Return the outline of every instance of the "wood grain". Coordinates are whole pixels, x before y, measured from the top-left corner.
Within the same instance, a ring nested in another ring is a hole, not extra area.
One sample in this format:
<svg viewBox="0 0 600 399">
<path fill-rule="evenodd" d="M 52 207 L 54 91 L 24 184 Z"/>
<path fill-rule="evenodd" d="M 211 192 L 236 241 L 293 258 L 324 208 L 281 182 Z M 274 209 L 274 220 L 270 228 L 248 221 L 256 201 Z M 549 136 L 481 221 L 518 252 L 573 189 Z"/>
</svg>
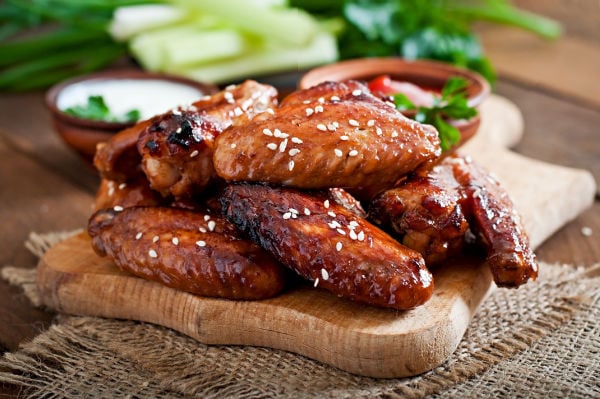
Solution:
<svg viewBox="0 0 600 399">
<path fill-rule="evenodd" d="M 198 297 L 119 272 L 109 260 L 97 257 L 92 250 L 87 235 L 83 234 L 59 244 L 46 253 L 38 267 L 38 286 L 45 304 L 60 312 L 147 321 L 172 328 L 208 344 L 237 344 L 263 346 L 295 352 L 357 374 L 375 377 L 401 377 L 419 374 L 440 364 L 454 351 L 479 305 L 492 286 L 489 268 L 472 260 L 459 260 L 434 271 L 435 287 L 433 298 L 424 305 L 408 312 L 393 311 L 355 304 L 309 286 L 296 287 L 273 299 L 252 302 L 232 301 Z M 509 192 L 522 216 L 533 246 L 537 246 L 568 221 L 575 217 L 592 203 L 595 190 L 594 180 L 588 172 L 542 163 L 507 151 L 502 146 L 514 142 L 521 133 L 522 121 L 517 107 L 503 99 L 493 96 L 482 109 L 481 137 L 471 142 L 463 149 L 497 175 Z"/>
</svg>

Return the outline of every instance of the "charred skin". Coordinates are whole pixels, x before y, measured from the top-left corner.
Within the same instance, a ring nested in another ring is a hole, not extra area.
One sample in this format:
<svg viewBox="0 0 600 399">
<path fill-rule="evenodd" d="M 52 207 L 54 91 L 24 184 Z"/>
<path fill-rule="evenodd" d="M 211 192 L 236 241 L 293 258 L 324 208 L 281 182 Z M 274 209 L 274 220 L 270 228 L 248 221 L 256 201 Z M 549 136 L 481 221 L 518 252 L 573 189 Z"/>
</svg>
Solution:
<svg viewBox="0 0 600 399">
<path fill-rule="evenodd" d="M 215 144 L 214 163 L 218 175 L 228 181 L 242 181 L 263 182 L 305 189 L 345 188 L 364 199 L 369 199 L 379 192 L 392 186 L 401 177 L 424 163 L 439 157 L 441 153 L 437 131 L 432 127 L 420 124 L 405 117 L 393 107 L 370 94 L 367 87 L 358 82 L 350 81 L 344 83 L 330 82 L 293 93 L 285 99 L 273 114 L 265 113 L 255 118 L 245 125 L 230 128 L 218 137 Z"/>
<path fill-rule="evenodd" d="M 397 187 L 383 193 L 374 200 L 369 210 L 371 220 L 398 235 L 404 244 L 420 252 L 428 262 L 438 263 L 458 252 L 465 241 L 465 234 L 469 228 L 476 236 L 476 240 L 487 249 L 487 257 L 496 285 L 503 287 L 517 287 L 537 277 L 538 265 L 519 217 L 509 196 L 496 179 L 468 158 L 455 155 L 446 158 L 438 165 L 431 168 L 422 168 L 410 176 Z"/>
<path fill-rule="evenodd" d="M 142 167 L 153 189 L 158 191 L 164 196 L 172 195 L 176 198 L 191 197 L 200 193 L 211 183 L 218 179 L 213 164 L 213 148 L 216 137 L 225 129 L 235 123 L 244 123 L 276 105 L 277 91 L 272 87 L 251 81 L 247 81 L 237 86 L 232 86 L 214 95 L 194 103 L 191 107 L 177 109 L 153 118 L 152 123 L 141 131 L 137 144 L 137 148 L 142 157 Z"/>
<path fill-rule="evenodd" d="M 433 279 L 422 258 L 418 253 L 403 246 L 378 228 L 332 201 L 326 201 L 326 195 L 314 195 L 290 189 L 248 184 L 235 184 L 227 187 L 222 194 L 221 202 L 225 216 L 281 262 L 309 281 L 337 295 L 359 302 L 377 306 L 403 310 L 413 308 L 424 303 L 431 297 L 433 290 Z"/>
<path fill-rule="evenodd" d="M 240 238 L 236 228 L 222 217 L 172 208 L 150 207 L 134 207 L 118 212 L 111 209 L 98 211 L 90 219 L 88 229 L 94 250 L 101 256 L 109 256 L 119 268 L 140 277 L 161 283 L 169 287 L 199 295 L 231 299 L 252 300 L 272 297 L 284 288 L 285 269 L 267 253 L 253 242 Z"/>
</svg>

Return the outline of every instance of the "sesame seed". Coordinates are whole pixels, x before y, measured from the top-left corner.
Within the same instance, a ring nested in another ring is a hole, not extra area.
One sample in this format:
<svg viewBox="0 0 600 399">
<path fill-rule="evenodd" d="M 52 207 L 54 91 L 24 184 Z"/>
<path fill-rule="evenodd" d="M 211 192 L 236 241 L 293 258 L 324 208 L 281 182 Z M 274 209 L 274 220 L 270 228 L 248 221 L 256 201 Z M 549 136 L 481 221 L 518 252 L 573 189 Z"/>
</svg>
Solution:
<svg viewBox="0 0 600 399">
<path fill-rule="evenodd" d="M 377 127 L 376 130 L 376 134 L 381 136 L 383 133 L 381 128 L 379 127 Z"/>
<path fill-rule="evenodd" d="M 322 113 L 324 109 L 322 105 L 316 105 L 314 109 L 315 113 L 319 113 L 320 112 Z"/>
<path fill-rule="evenodd" d="M 207 221 L 211 219 L 211 216 L 207 214 L 206 215 L 205 214 L 203 218 L 205 222 L 206 221 Z"/>
<path fill-rule="evenodd" d="M 349 222 L 349 227 L 354 228 L 359 226 L 359 223 L 354 220 L 353 220 Z"/>
<path fill-rule="evenodd" d="M 343 152 L 339 149 L 335 148 L 337 149 L 334 149 L 334 152 L 337 157 L 341 157 L 343 156 Z"/>
<path fill-rule="evenodd" d="M 224 97 L 227 102 L 232 103 L 234 102 L 234 97 L 232 93 L 227 91 L 224 93 Z"/>
<path fill-rule="evenodd" d="M 345 135 L 341 136 L 340 135 L 340 140 L 344 141 L 348 141 L 349 140 L 349 136 Z"/>
<path fill-rule="evenodd" d="M 321 275 L 323 279 L 323 280 L 327 280 L 329 279 L 329 275 L 326 269 L 322 268 L 321 271 Z"/>
<path fill-rule="evenodd" d="M 271 130 L 267 128 L 263 129 L 263 134 L 269 136 L 273 136 L 273 134 Z"/>
<path fill-rule="evenodd" d="M 180 127 L 178 127 L 175 132 L 178 134 L 182 132 L 182 128 Z"/>
<path fill-rule="evenodd" d="M 289 137 L 289 134 L 282 132 L 278 129 L 276 128 L 273 133 L 274 137 L 279 138 L 285 138 Z"/>
<path fill-rule="evenodd" d="M 272 115 L 276 114 L 275 113 L 273 109 L 269 107 L 269 108 L 266 109 L 266 112 Z"/>
<path fill-rule="evenodd" d="M 200 241 L 196 241 L 196 245 L 199 247 L 204 247 L 206 246 L 206 242 L 202 240 L 198 240 Z"/>
<path fill-rule="evenodd" d="M 177 246 L 179 243 L 179 239 L 177 237 L 173 237 L 171 241 L 172 241 L 173 244 Z"/>
<path fill-rule="evenodd" d="M 327 129 L 330 131 L 336 131 L 337 127 L 335 124 L 331 123 L 327 124 Z"/>
<path fill-rule="evenodd" d="M 293 160 L 289 162 L 288 165 L 288 170 L 291 171 L 295 168 L 294 167 L 295 164 Z"/>
<path fill-rule="evenodd" d="M 211 221 L 208 222 L 208 227 L 209 231 L 213 232 L 216 226 L 216 222 L 211 220 Z"/>
<path fill-rule="evenodd" d="M 357 240 L 358 237 L 355 231 L 354 230 L 350 230 L 349 233 L 349 237 L 353 240 Z"/>
<path fill-rule="evenodd" d="M 283 151 L 284 153 L 287 146 L 288 140 L 289 139 L 284 139 L 280 144 L 279 147 L 279 151 L 283 153 Z"/>
<path fill-rule="evenodd" d="M 151 249 L 148 251 L 148 255 L 152 258 L 157 258 L 158 256 L 157 252 L 153 249 Z"/>
<path fill-rule="evenodd" d="M 291 140 L 294 143 L 298 144 L 302 144 L 303 142 L 300 138 L 294 137 L 292 137 Z"/>
<path fill-rule="evenodd" d="M 122 189 L 126 188 L 127 184 L 126 183 L 122 183 L 121 184 L 120 183 L 118 187 L 120 190 L 124 190 Z"/>
<path fill-rule="evenodd" d="M 335 96 L 333 96 L 329 99 L 332 101 L 340 101 L 340 98 L 339 97 L 334 95 Z"/>
<path fill-rule="evenodd" d="M 306 108 L 305 113 L 306 111 L 306 116 L 311 116 L 314 112 L 315 111 L 311 108 Z"/>
<path fill-rule="evenodd" d="M 371 127 L 375 125 L 375 120 L 371 120 L 373 119 L 369 120 L 367 123 L 367 126 Z"/>
<path fill-rule="evenodd" d="M 138 240 L 142 237 L 143 233 L 142 232 L 138 232 L 135 237 L 136 240 Z"/>
<path fill-rule="evenodd" d="M 305 100 L 304 99 L 303 104 L 308 104 L 312 102 L 309 100 Z"/>
<path fill-rule="evenodd" d="M 338 228 L 337 231 L 339 234 L 344 235 L 346 234 L 344 230 L 340 228 Z"/>
<path fill-rule="evenodd" d="M 324 207 L 327 209 L 329 208 L 330 204 L 329 200 L 325 200 L 323 203 Z"/>
<path fill-rule="evenodd" d="M 268 143 L 267 146 L 268 149 L 272 150 L 276 150 L 278 146 L 277 145 L 276 143 Z"/>
<path fill-rule="evenodd" d="M 300 154 L 300 150 L 295 148 L 293 148 L 289 150 L 288 154 L 293 157 L 294 156 L 298 154 L 299 152 Z"/>
<path fill-rule="evenodd" d="M 349 119 L 348 123 L 352 126 L 358 127 L 359 125 L 358 121 L 357 121 L 353 119 Z"/>
<path fill-rule="evenodd" d="M 339 127 L 339 123 L 336 121 L 332 122 L 332 123 L 337 129 Z"/>
<path fill-rule="evenodd" d="M 336 216 L 335 212 L 331 211 L 330 210 L 327 214 L 330 216 L 335 218 Z"/>
<path fill-rule="evenodd" d="M 357 89 L 353 91 L 352 94 L 354 96 L 360 96 L 362 93 L 362 91 L 358 89 Z"/>
<path fill-rule="evenodd" d="M 310 210 L 308 208 L 304 208 L 304 214 L 308 216 L 309 215 L 311 214 Z"/>
<path fill-rule="evenodd" d="M 282 217 L 282 218 L 286 220 L 291 218 L 292 214 L 291 212 L 287 212 L 283 214 Z"/>
<path fill-rule="evenodd" d="M 289 212 L 293 213 L 294 214 L 298 214 L 299 212 L 297 209 L 293 208 L 289 208 Z"/>
<path fill-rule="evenodd" d="M 327 127 L 323 124 L 318 124 L 317 127 L 318 130 L 323 131 L 327 131 Z"/>
<path fill-rule="evenodd" d="M 335 222 L 337 221 L 333 221 L 328 223 L 328 227 L 332 229 L 336 229 L 336 228 L 340 227 L 339 223 Z"/>
<path fill-rule="evenodd" d="M 590 237 L 593 233 L 593 232 L 592 228 L 586 226 L 581 228 L 581 234 L 586 237 Z"/>
<path fill-rule="evenodd" d="M 343 246 L 344 245 L 340 242 L 337 242 L 336 247 L 336 249 L 338 252 L 341 251 L 341 250 Z"/>
<path fill-rule="evenodd" d="M 242 109 L 240 107 L 236 107 L 234 110 L 234 115 L 237 116 L 241 116 L 243 113 Z"/>
<path fill-rule="evenodd" d="M 314 282 L 314 287 L 317 287 L 319 282 L 319 278 L 316 278 Z"/>
<path fill-rule="evenodd" d="M 233 149 L 235 149 L 237 145 L 234 143 L 233 143 L 229 146 Z"/>
<path fill-rule="evenodd" d="M 157 235 L 155 235 L 152 240 L 154 243 L 158 242 L 159 240 L 159 236 Z"/>
<path fill-rule="evenodd" d="M 206 228 L 202 227 L 198 227 L 200 228 L 198 229 L 201 233 L 205 233 L 207 232 Z"/>
<path fill-rule="evenodd" d="M 190 155 L 190 158 L 194 158 L 194 157 L 198 156 L 199 152 L 198 150 L 194 150 Z"/>
<path fill-rule="evenodd" d="M 358 240 L 360 241 L 364 241 L 365 237 L 365 235 L 363 231 L 360 231 L 357 236 Z"/>
<path fill-rule="evenodd" d="M 352 150 L 347 154 L 352 157 L 353 157 L 358 155 L 358 151 L 356 150 Z"/>
<path fill-rule="evenodd" d="M 391 136 L 393 138 L 399 137 L 397 136 L 399 135 L 397 131 L 393 130 L 395 131 L 392 131 Z"/>
<path fill-rule="evenodd" d="M 325 101 L 326 100 L 322 97 L 321 96 L 318 100 L 319 103 L 323 104 Z"/>
<path fill-rule="evenodd" d="M 117 212 L 120 212 L 124 210 L 125 209 L 121 206 L 117 205 L 113 207 L 113 210 Z"/>
</svg>

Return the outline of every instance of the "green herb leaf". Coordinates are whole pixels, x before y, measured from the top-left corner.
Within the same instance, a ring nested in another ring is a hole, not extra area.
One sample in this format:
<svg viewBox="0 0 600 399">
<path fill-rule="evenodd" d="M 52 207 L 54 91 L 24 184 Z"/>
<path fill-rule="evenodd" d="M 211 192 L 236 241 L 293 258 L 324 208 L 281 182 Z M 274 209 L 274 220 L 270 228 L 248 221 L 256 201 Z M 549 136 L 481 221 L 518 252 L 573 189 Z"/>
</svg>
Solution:
<svg viewBox="0 0 600 399">
<path fill-rule="evenodd" d="M 88 98 L 86 105 L 77 105 L 63 110 L 63 112 L 81 119 L 96 120 L 110 122 L 135 122 L 140 119 L 140 111 L 136 109 L 130 110 L 121 117 L 116 116 L 112 114 L 109 108 L 106 104 L 102 96 L 93 95 Z"/>
<path fill-rule="evenodd" d="M 397 109 L 402 112 L 403 111 L 411 110 L 416 109 L 416 107 L 412 101 L 405 95 L 402 93 L 397 93 L 393 95 L 394 102 Z"/>
<path fill-rule="evenodd" d="M 438 131 L 442 150 L 447 151 L 460 141 L 460 133 L 458 129 L 450 124 L 447 120 L 452 120 L 469 119 L 477 115 L 477 110 L 468 105 L 468 99 L 466 90 L 469 82 L 460 77 L 451 77 L 445 84 L 441 91 L 441 95 L 434 98 L 434 102 L 432 107 L 426 107 L 422 106 L 416 107 L 403 93 L 398 93 L 393 95 L 395 105 L 399 111 L 416 110 L 416 112 L 412 118 L 421 123 L 430 124 L 434 126 Z"/>
</svg>

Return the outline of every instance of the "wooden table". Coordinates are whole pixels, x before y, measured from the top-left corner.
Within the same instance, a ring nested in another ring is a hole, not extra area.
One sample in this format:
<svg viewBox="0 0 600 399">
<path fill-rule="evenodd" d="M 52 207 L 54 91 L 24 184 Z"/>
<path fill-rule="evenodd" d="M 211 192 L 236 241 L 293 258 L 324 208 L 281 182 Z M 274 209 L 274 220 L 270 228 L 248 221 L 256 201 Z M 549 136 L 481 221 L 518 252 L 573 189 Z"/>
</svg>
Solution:
<svg viewBox="0 0 600 399">
<path fill-rule="evenodd" d="M 524 114 L 526 133 L 515 150 L 532 158 L 593 171 L 596 182 L 600 182 L 600 49 L 597 2 L 580 2 L 539 1 L 531 0 L 516 3 L 564 21 L 566 33 L 558 42 L 546 42 L 524 32 L 502 28 L 481 27 L 481 34 L 488 54 L 501 74 L 495 92 L 515 102 Z M 84 226 L 90 213 L 93 196 L 99 180 L 92 168 L 65 146 L 52 130 L 49 117 L 43 105 L 43 92 L 21 94 L 0 94 L 0 219 L 0 265 L 34 266 L 37 259 L 24 248 L 23 243 L 30 232 L 46 232 L 79 228 Z M 588 266 L 600 262 L 600 203 L 598 195 L 593 206 L 550 238 L 536 251 L 540 261 L 561 262 Z M 15 350 L 21 342 L 28 340 L 48 327 L 54 317 L 52 313 L 33 308 L 19 290 L 0 280 L 0 352 Z M 587 236 L 582 233 L 582 228 L 590 228 L 593 235 Z M 578 7 L 568 7 L 576 2 Z M 0 397 L 4 396 L 0 386 Z"/>
</svg>

